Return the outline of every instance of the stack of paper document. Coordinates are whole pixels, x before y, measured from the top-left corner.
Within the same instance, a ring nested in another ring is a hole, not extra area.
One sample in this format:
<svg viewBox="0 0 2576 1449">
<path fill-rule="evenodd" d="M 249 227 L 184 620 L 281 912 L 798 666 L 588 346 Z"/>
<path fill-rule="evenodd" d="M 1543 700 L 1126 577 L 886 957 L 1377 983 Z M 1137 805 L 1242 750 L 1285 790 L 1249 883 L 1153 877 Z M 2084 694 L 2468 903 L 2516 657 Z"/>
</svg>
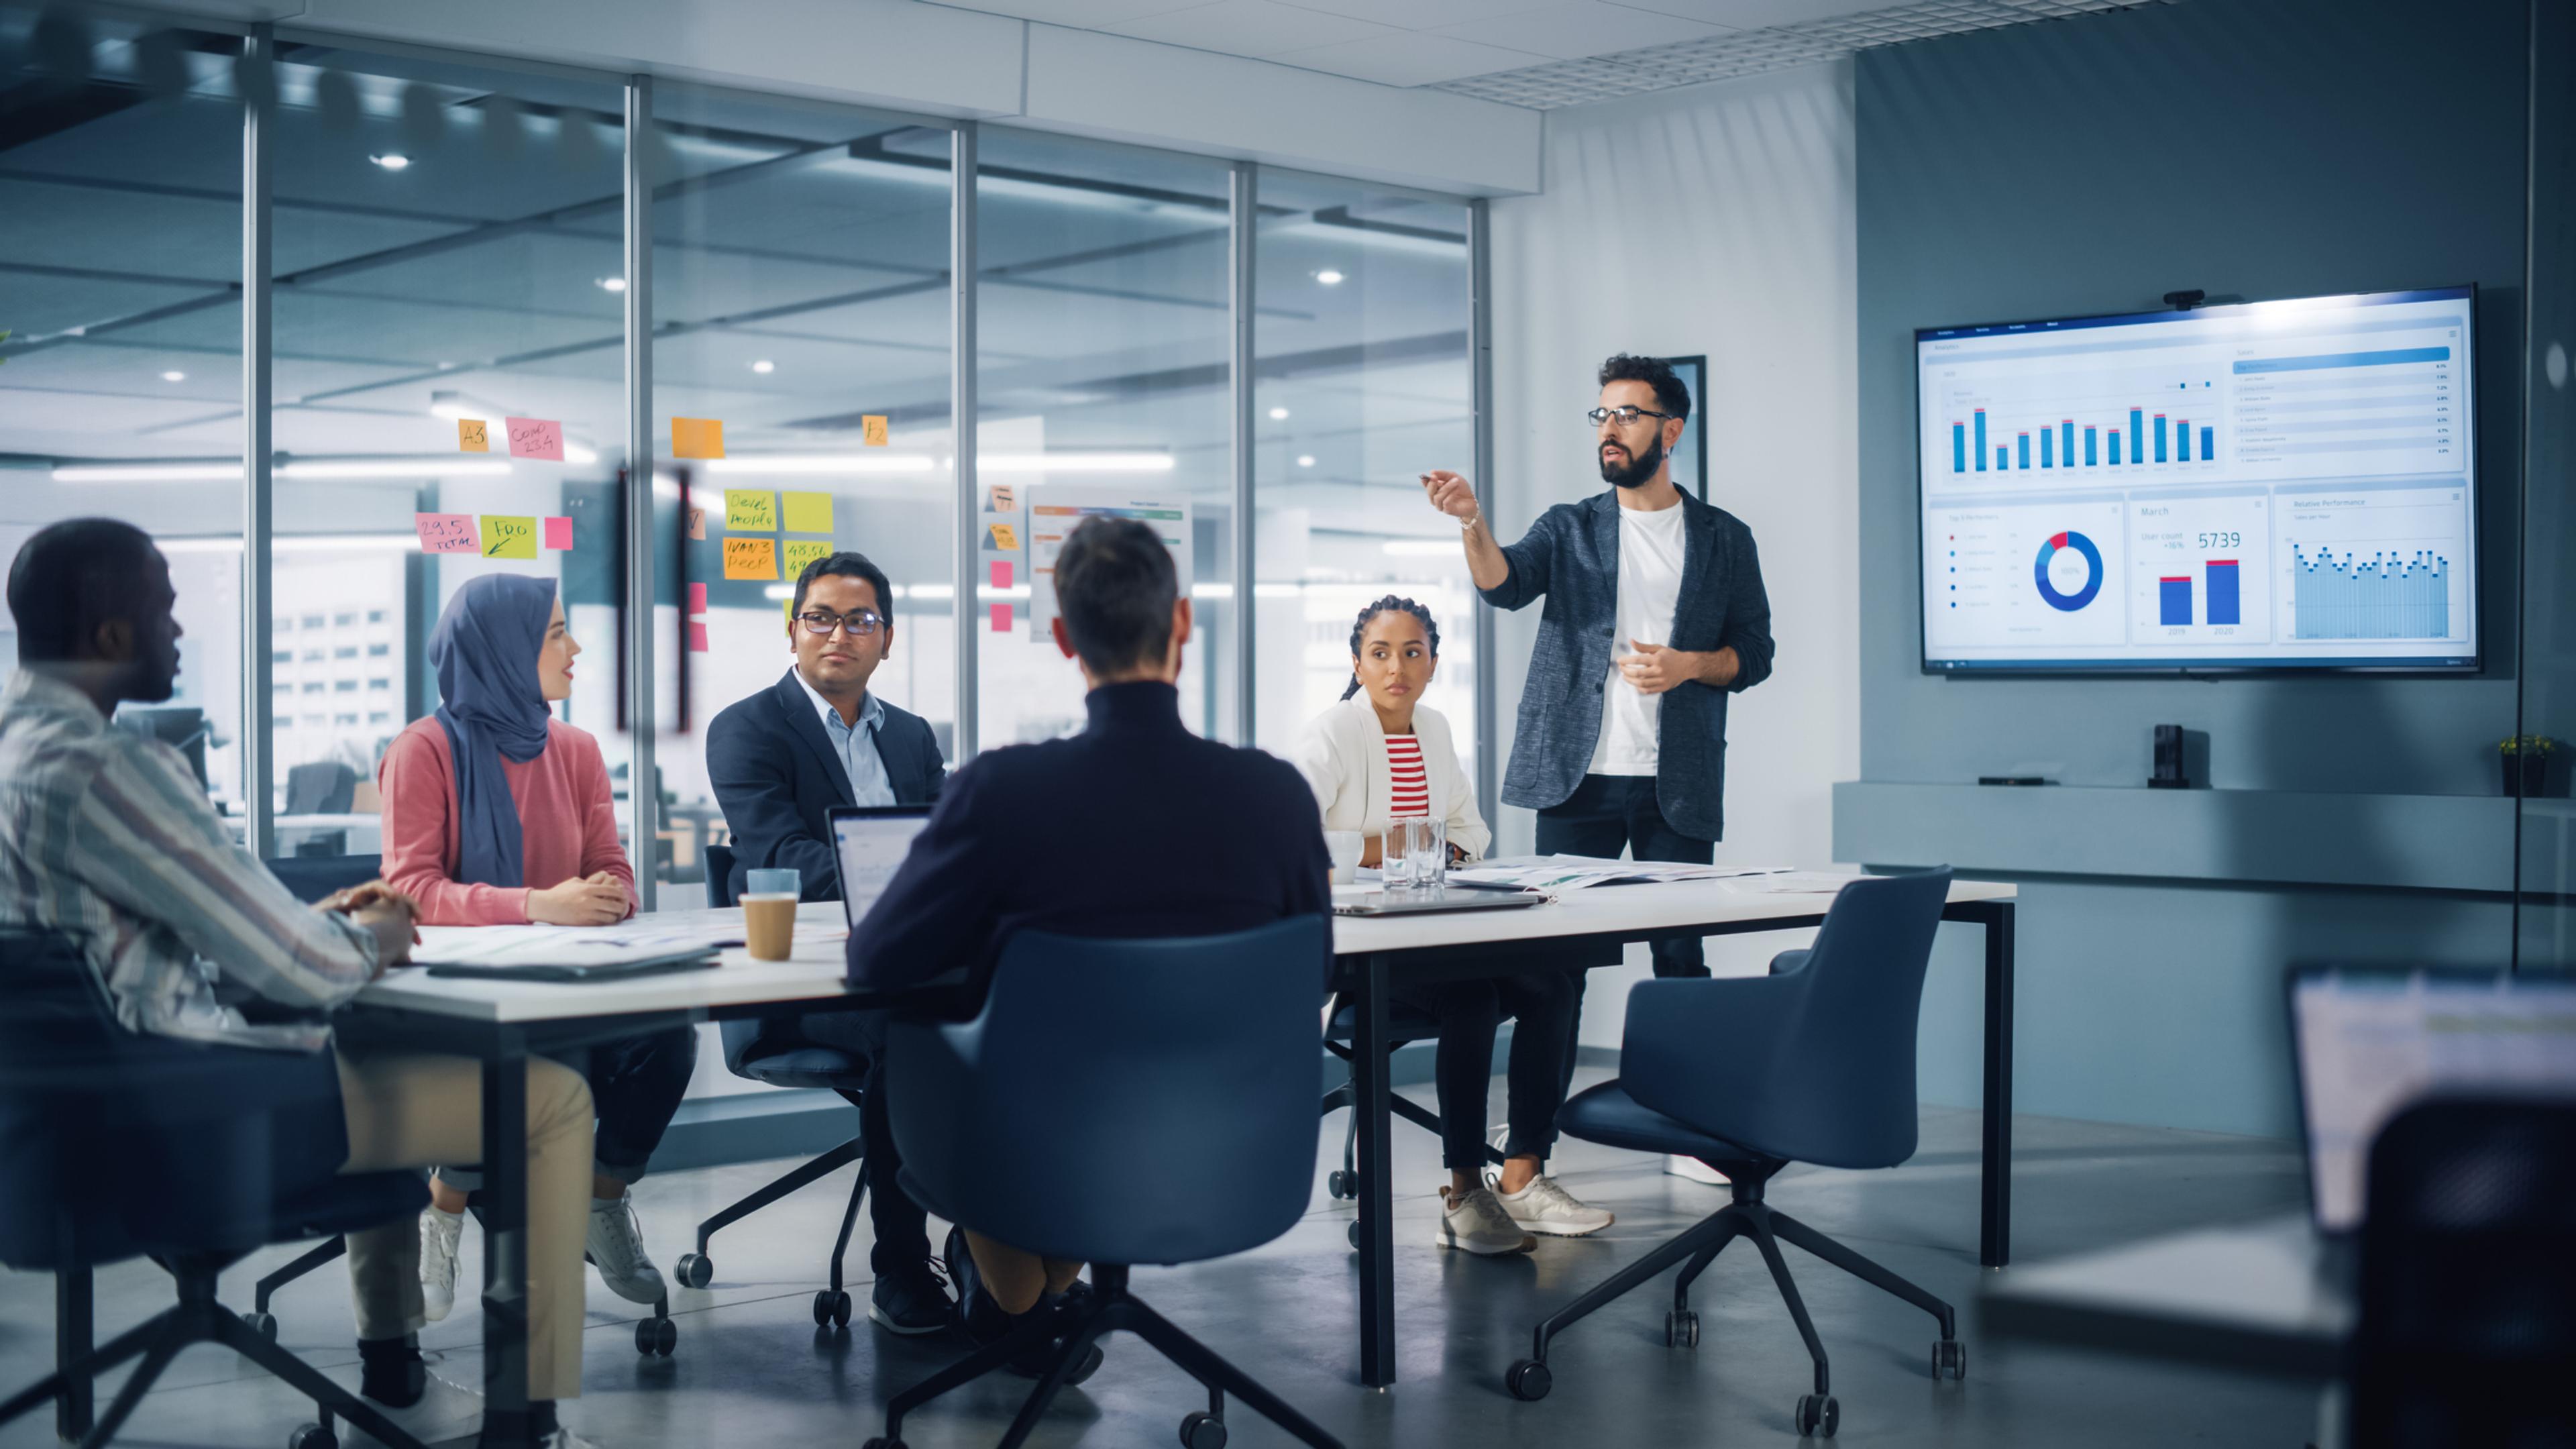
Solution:
<svg viewBox="0 0 2576 1449">
<path fill-rule="evenodd" d="M 604 966 L 664 958 L 691 951 L 712 951 L 742 942 L 740 921 L 666 923 L 648 916 L 603 927 L 501 926 L 438 932 L 413 950 L 413 961 L 421 965 L 444 964 Z"/>
<path fill-rule="evenodd" d="M 1554 894 L 1606 885 L 1725 879 L 1778 873 L 1777 868 L 1693 865 L 1666 862 L 1614 860 L 1567 855 L 1503 857 L 1448 871 L 1448 879 L 1469 884 L 1535 890 Z"/>
</svg>

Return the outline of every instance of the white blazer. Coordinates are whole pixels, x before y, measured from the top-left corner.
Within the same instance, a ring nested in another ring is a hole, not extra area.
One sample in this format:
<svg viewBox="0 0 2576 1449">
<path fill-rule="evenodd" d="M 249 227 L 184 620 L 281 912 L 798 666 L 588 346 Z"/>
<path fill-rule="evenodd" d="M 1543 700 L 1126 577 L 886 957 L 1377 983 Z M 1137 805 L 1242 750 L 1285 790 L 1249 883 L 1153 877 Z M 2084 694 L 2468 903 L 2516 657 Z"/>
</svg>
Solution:
<svg viewBox="0 0 2576 1449">
<path fill-rule="evenodd" d="M 1337 704 L 1311 720 L 1302 731 L 1292 758 L 1314 791 L 1326 831 L 1355 831 L 1381 835 L 1389 828 L 1392 785 L 1380 723 L 1364 692 Z M 1413 724 L 1424 761 L 1431 815 L 1446 820 L 1448 840 L 1471 859 L 1480 858 L 1491 843 L 1490 831 L 1478 811 L 1473 789 L 1459 764 L 1448 723 L 1438 711 L 1417 706 Z"/>
</svg>

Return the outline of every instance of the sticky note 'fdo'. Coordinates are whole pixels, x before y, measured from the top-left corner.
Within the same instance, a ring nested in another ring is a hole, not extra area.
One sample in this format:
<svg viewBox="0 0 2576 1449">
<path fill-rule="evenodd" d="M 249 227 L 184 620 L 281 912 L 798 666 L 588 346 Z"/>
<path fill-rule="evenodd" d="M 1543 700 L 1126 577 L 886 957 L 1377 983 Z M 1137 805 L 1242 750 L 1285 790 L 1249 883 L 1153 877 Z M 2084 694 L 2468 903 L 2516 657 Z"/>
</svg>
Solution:
<svg viewBox="0 0 2576 1449">
<path fill-rule="evenodd" d="M 538 518 L 531 516 L 482 515 L 481 520 L 480 553 L 487 558 L 533 560 L 538 554 Z"/>
<path fill-rule="evenodd" d="M 774 532 L 777 528 L 776 493 L 764 490 L 726 489 L 724 493 L 726 505 L 725 527 L 730 531 Z"/>
<path fill-rule="evenodd" d="M 722 420 L 675 417 L 671 418 L 673 457 L 684 459 L 723 459 L 725 455 Z"/>
<path fill-rule="evenodd" d="M 553 420 L 512 417 L 506 419 L 510 455 L 516 457 L 563 462 L 565 457 L 561 423 Z"/>
<path fill-rule="evenodd" d="M 416 513 L 416 529 L 424 553 L 467 553 L 480 552 L 474 515 L 458 514 Z"/>
<path fill-rule="evenodd" d="M 988 526 L 988 547 L 1004 551 L 1016 551 L 1019 546 L 1014 526 L 1010 524 L 995 523 Z"/>
<path fill-rule="evenodd" d="M 544 536 L 543 545 L 546 550 L 569 551 L 574 547 L 573 538 L 572 519 L 568 516 L 548 516 L 543 519 Z"/>
<path fill-rule="evenodd" d="M 484 419 L 460 418 L 458 422 L 459 450 L 463 452 L 489 453 L 488 425 Z"/>
<path fill-rule="evenodd" d="M 804 568 L 814 560 L 828 556 L 834 549 L 832 541 L 813 539 L 789 539 L 782 542 L 781 555 L 784 578 L 793 579 L 801 575 Z"/>
<path fill-rule="evenodd" d="M 821 492 L 787 492 L 782 495 L 784 530 L 790 532 L 831 533 L 834 527 L 834 495 Z"/>
<path fill-rule="evenodd" d="M 873 447 L 888 447 L 890 440 L 888 418 L 884 415 L 863 415 L 863 445 Z"/>
<path fill-rule="evenodd" d="M 776 580 L 778 576 L 776 564 L 776 541 L 768 538 L 729 538 L 724 541 L 724 557 L 725 577 L 729 580 Z"/>
</svg>

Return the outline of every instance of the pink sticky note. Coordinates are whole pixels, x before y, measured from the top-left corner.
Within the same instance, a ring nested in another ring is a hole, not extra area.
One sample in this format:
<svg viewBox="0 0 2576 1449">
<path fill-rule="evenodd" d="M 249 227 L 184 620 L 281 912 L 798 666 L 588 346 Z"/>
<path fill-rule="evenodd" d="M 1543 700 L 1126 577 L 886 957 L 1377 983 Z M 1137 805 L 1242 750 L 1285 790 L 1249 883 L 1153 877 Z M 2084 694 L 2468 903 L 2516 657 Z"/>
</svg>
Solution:
<svg viewBox="0 0 2576 1449">
<path fill-rule="evenodd" d="M 1013 606 L 1007 603 L 995 603 L 989 607 L 990 628 L 992 632 L 1007 633 L 1012 630 Z"/>
<path fill-rule="evenodd" d="M 706 622 L 692 619 L 688 626 L 688 647 L 691 652 L 708 652 L 708 635 Z"/>
<path fill-rule="evenodd" d="M 543 547 L 548 550 L 570 551 L 573 547 L 573 537 L 572 520 L 567 516 L 546 516 L 543 521 L 544 530 Z"/>
<path fill-rule="evenodd" d="M 424 553 L 479 553 L 481 545 L 474 515 L 420 513 L 415 516 L 416 529 Z"/>
<path fill-rule="evenodd" d="M 686 613 L 694 615 L 705 613 L 708 609 L 707 586 L 705 582 L 691 582 L 688 586 Z"/>
<path fill-rule="evenodd" d="M 508 417 L 506 421 L 511 456 L 562 462 L 565 458 L 561 423 L 554 420 Z"/>
<path fill-rule="evenodd" d="M 990 574 L 991 586 L 997 589 L 1006 589 L 1012 586 L 1013 572 L 1013 563 L 1008 560 L 997 560 L 990 563 Z"/>
</svg>

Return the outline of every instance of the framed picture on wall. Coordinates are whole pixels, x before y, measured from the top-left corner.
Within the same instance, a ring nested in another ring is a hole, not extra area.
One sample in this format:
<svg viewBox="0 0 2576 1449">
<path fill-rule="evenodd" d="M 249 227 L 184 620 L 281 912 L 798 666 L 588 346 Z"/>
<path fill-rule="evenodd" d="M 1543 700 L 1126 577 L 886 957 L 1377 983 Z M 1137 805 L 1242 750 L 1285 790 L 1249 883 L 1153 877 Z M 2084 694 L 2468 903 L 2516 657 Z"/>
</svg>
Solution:
<svg viewBox="0 0 2576 1449">
<path fill-rule="evenodd" d="M 1706 355 L 1671 356 L 1660 359 L 1673 369 L 1691 399 L 1690 420 L 1680 447 L 1671 458 L 1671 474 L 1677 487 L 1707 502 L 1707 425 L 1704 383 L 1706 368 Z"/>
</svg>

